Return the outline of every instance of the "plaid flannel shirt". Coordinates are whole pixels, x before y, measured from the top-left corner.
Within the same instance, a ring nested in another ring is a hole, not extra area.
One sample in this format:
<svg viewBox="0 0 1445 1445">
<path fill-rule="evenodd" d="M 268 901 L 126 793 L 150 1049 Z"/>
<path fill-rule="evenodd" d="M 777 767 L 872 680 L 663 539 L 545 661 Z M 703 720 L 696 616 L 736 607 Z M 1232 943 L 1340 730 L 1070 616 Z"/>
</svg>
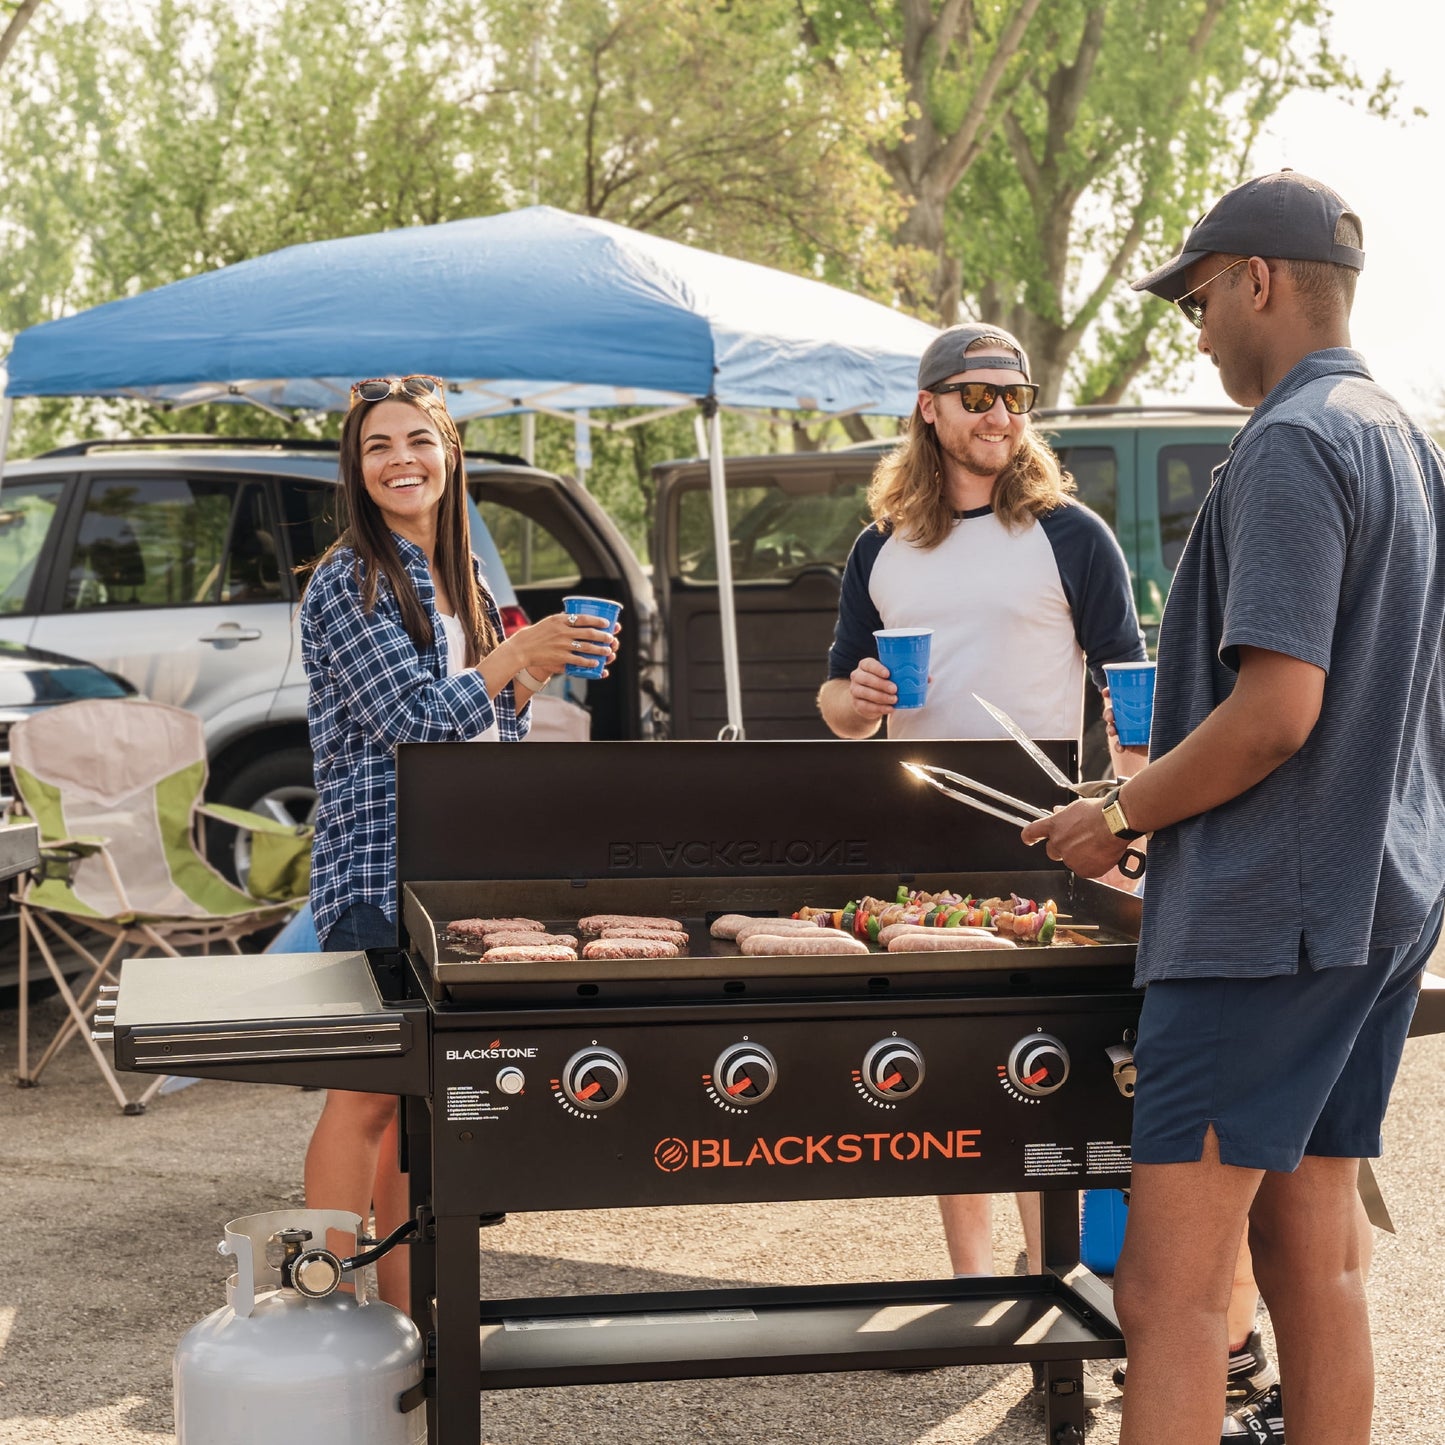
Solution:
<svg viewBox="0 0 1445 1445">
<path fill-rule="evenodd" d="M 317 933 L 322 942 L 341 915 L 354 903 L 369 902 L 395 920 L 395 748 L 398 743 L 467 740 L 496 723 L 502 741 L 521 741 L 530 726 L 530 705 L 518 715 L 510 682 L 494 699 L 476 669 L 448 678 L 446 641 L 425 556 L 420 548 L 393 533 L 401 558 L 433 627 L 434 643 L 418 649 L 404 629 L 395 595 L 382 577 L 374 611 L 364 612 L 353 551 L 342 549 L 310 578 L 301 607 L 302 660 L 310 683 L 308 720 L 318 798 L 310 893 Z M 483 600 L 498 636 L 503 629 L 497 606 L 483 583 Z"/>
</svg>

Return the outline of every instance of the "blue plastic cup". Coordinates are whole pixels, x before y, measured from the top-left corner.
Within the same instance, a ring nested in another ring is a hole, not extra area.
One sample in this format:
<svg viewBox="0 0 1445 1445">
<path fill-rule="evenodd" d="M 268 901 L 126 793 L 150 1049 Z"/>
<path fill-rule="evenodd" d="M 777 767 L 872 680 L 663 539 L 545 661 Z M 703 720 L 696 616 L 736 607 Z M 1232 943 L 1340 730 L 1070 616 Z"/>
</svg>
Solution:
<svg viewBox="0 0 1445 1445">
<path fill-rule="evenodd" d="M 584 596 L 567 596 L 562 599 L 564 608 L 569 617 L 583 616 L 602 619 L 602 626 L 609 630 L 614 627 L 620 616 L 622 604 L 613 600 Z M 601 677 L 607 658 L 599 656 L 584 664 L 567 664 L 565 671 L 568 676 L 593 679 Z"/>
<path fill-rule="evenodd" d="M 1105 665 L 1115 728 L 1122 746 L 1147 746 L 1150 740 L 1156 663 L 1149 661 Z"/>
<path fill-rule="evenodd" d="M 926 699 L 932 629 L 894 628 L 873 631 L 879 660 L 887 670 L 898 691 L 895 708 L 899 710 L 922 708 Z"/>
</svg>

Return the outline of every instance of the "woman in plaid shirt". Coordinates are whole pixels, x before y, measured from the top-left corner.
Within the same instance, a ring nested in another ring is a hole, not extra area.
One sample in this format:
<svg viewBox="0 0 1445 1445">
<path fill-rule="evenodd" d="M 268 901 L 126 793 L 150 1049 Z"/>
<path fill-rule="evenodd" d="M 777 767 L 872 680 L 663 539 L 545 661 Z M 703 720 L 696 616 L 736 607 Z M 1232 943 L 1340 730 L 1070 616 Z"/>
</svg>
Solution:
<svg viewBox="0 0 1445 1445">
<path fill-rule="evenodd" d="M 569 662 L 616 656 L 616 636 L 597 619 L 574 621 L 561 612 L 503 638 L 500 614 L 470 550 L 464 461 L 460 439 L 436 378 L 410 375 L 356 383 L 340 442 L 340 480 L 348 525 L 312 572 L 301 605 L 303 660 L 310 683 L 308 719 L 318 797 L 310 895 L 318 936 L 325 951 L 395 947 L 395 747 L 399 742 L 521 740 L 529 729 L 531 696 Z M 407 1190 L 397 1164 L 397 1102 L 394 1096 L 330 1090 L 304 1165 L 307 1207 L 350 1210 L 365 1220 L 374 1207 L 378 1235 L 407 1217 Z M 407 1254 L 397 1250 L 378 1264 L 380 1292 L 389 1303 L 408 1308 Z"/>
</svg>

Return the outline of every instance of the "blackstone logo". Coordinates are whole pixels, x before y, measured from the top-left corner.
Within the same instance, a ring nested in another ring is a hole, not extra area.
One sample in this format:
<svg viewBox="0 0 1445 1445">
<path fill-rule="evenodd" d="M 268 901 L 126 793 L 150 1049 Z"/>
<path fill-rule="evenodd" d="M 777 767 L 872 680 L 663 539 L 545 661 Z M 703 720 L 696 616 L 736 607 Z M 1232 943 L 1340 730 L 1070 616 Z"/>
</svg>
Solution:
<svg viewBox="0 0 1445 1445">
<path fill-rule="evenodd" d="M 689 1167 L 695 1169 L 765 1167 L 808 1165 L 852 1165 L 862 1163 L 907 1163 L 937 1159 L 981 1159 L 981 1129 L 951 1129 L 938 1134 L 926 1131 L 852 1133 L 801 1136 L 757 1137 L 749 1144 L 729 1139 L 663 1139 L 654 1148 L 654 1163 L 664 1172 L 675 1173 Z"/>
<path fill-rule="evenodd" d="M 820 868 L 828 865 L 855 868 L 868 866 L 867 840 L 844 839 L 740 840 L 697 839 L 670 841 L 646 840 L 612 842 L 608 846 L 608 866 L 611 871 L 633 871 L 654 866 L 659 860 L 668 871 L 694 870 L 712 873 L 728 870 L 749 870 L 762 867 Z"/>
<path fill-rule="evenodd" d="M 501 1047 L 500 1040 L 494 1040 L 488 1047 L 473 1049 L 447 1049 L 445 1056 L 448 1061 L 518 1059 L 529 1059 L 537 1057 L 539 1050 L 535 1047 Z"/>
</svg>

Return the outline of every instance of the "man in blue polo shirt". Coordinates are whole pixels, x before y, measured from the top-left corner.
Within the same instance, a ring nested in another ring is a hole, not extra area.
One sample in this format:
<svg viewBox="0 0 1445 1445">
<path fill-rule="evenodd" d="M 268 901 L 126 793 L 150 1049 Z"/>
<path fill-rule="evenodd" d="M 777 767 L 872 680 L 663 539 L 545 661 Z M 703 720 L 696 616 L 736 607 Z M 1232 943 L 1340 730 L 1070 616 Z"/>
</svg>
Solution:
<svg viewBox="0 0 1445 1445">
<path fill-rule="evenodd" d="M 1192 230 L 1180 255 L 1136 284 L 1180 305 L 1234 402 L 1256 409 L 1219 469 L 1179 565 L 1162 623 L 1150 764 L 1104 803 L 1080 801 L 1023 831 L 1076 871 L 1097 876 L 1143 831 L 1152 834 L 1137 981 L 1147 987 L 1138 1043 L 1131 1218 L 1115 1294 L 1130 1353 L 1121 1445 L 1213 1445 L 1226 1349 L 1224 1307 L 1238 1243 L 1247 1220 L 1257 1275 L 1275 1326 L 1290 1439 L 1308 1445 L 1368 1445 L 1374 1373 L 1356 1227 L 1358 1159 L 1380 1154 L 1380 1128 L 1415 1002 L 1419 975 L 1439 935 L 1445 875 L 1445 576 L 1438 522 L 1445 513 L 1445 459 L 1349 348 L 1348 316 L 1363 255 L 1359 221 L 1329 187 L 1287 170 L 1231 190 Z"/>
</svg>

